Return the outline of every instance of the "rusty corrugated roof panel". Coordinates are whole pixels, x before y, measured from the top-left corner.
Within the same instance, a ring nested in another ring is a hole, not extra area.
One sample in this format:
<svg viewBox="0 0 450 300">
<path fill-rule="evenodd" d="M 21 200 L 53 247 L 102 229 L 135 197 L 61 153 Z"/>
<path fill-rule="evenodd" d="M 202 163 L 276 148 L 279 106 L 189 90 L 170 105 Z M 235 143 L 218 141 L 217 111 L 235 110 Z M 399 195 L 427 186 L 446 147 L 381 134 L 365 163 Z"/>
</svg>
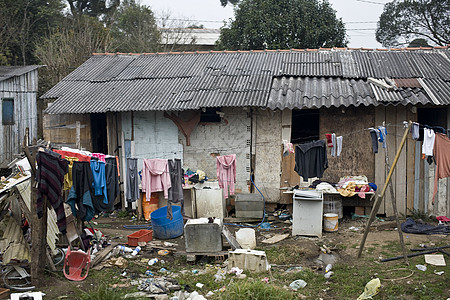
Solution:
<svg viewBox="0 0 450 300">
<path fill-rule="evenodd" d="M 392 80 L 395 82 L 395 83 L 397 87 L 402 88 L 420 88 L 422 87 L 417 78 L 396 78 Z"/>
</svg>

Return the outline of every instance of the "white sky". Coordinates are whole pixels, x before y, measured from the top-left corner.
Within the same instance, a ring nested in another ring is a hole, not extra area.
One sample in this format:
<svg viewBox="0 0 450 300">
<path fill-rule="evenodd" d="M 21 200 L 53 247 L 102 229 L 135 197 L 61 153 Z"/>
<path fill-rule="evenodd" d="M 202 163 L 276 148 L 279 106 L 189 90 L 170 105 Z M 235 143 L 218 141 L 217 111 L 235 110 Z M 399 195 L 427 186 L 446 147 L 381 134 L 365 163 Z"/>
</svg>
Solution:
<svg viewBox="0 0 450 300">
<path fill-rule="evenodd" d="M 349 47 L 353 47 L 378 48 L 383 47 L 375 39 L 375 33 L 376 23 L 383 10 L 383 5 L 391 0 L 328 0 L 336 11 L 338 17 L 342 18 L 346 24 L 347 34 L 349 38 Z M 199 24 L 203 24 L 205 28 L 219 28 L 223 25 L 223 21 L 234 17 L 233 7 L 229 5 L 224 8 L 220 5 L 220 0 L 141 0 L 141 3 L 151 7 L 157 18 L 168 14 L 172 19 L 192 20 L 192 23 Z"/>
</svg>

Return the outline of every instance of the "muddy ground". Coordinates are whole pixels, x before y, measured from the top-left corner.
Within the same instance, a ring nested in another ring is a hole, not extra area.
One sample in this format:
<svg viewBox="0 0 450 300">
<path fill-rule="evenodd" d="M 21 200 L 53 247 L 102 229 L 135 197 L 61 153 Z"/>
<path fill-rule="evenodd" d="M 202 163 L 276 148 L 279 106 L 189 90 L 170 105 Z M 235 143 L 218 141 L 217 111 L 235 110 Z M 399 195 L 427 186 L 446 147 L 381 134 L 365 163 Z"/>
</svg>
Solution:
<svg viewBox="0 0 450 300">
<path fill-rule="evenodd" d="M 357 255 L 367 219 L 343 219 L 339 224 L 339 230 L 335 232 L 324 232 L 322 238 L 295 236 L 291 236 L 275 244 L 263 244 L 261 241 L 272 236 L 291 232 L 291 224 L 278 220 L 272 223 L 272 229 L 256 229 L 257 249 L 268 251 L 272 248 L 283 248 L 300 255 L 293 255 L 291 260 L 285 259 L 290 265 L 306 266 L 318 269 L 316 259 L 324 249 L 328 249 L 339 259 L 340 263 L 346 264 L 356 267 L 363 267 L 361 261 L 357 259 Z M 395 228 L 395 222 L 387 220 L 383 222 L 376 220 L 371 227 L 364 249 L 363 256 L 375 260 L 386 257 L 382 249 L 399 243 L 399 236 Z M 46 294 L 46 299 L 75 299 L 77 294 L 73 292 L 74 288 L 88 290 L 97 284 L 100 279 L 96 275 L 94 279 L 90 276 L 84 281 L 72 282 L 65 279 L 63 273 L 48 275 L 43 286 L 38 289 Z M 128 219 L 108 217 L 101 217 L 95 220 L 96 226 L 112 243 L 126 244 L 128 235 L 136 231 L 136 229 L 128 229 L 123 226 L 138 224 Z M 450 237 L 445 235 L 431 235 L 409 234 L 403 233 L 404 238 L 407 248 L 415 248 L 425 245 L 431 247 L 435 245 L 450 245 Z M 174 262 L 178 264 L 184 260 L 177 259 L 179 253 L 185 251 L 185 244 L 183 236 L 167 241 L 177 244 L 176 249 L 163 258 L 169 265 Z M 151 259 L 159 256 L 156 252 L 144 247 L 138 257 Z M 241 227 L 227 226 L 233 233 Z M 198 265 L 209 261 L 199 257 Z M 186 269 L 192 269 L 192 263 L 185 262 Z M 269 261 L 270 265 L 276 263 Z M 225 243 L 225 248 L 230 246 Z M 389 268 L 389 263 L 385 264 Z M 401 255 L 400 251 L 397 255 Z"/>
</svg>

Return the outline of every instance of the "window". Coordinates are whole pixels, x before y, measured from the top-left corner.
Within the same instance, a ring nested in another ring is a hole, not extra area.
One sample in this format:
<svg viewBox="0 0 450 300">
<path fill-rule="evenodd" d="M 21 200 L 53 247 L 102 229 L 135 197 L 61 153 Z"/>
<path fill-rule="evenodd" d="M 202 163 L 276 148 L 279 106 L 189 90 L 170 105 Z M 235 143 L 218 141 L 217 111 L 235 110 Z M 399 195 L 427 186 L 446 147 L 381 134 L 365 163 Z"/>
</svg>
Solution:
<svg viewBox="0 0 450 300">
<path fill-rule="evenodd" d="M 221 123 L 222 120 L 221 115 L 221 108 L 207 108 L 203 111 L 202 109 L 200 120 L 200 123 Z"/>
<path fill-rule="evenodd" d="M 14 99 L 12 98 L 4 98 L 2 101 L 2 121 L 3 125 L 10 125 L 14 124 Z"/>
</svg>

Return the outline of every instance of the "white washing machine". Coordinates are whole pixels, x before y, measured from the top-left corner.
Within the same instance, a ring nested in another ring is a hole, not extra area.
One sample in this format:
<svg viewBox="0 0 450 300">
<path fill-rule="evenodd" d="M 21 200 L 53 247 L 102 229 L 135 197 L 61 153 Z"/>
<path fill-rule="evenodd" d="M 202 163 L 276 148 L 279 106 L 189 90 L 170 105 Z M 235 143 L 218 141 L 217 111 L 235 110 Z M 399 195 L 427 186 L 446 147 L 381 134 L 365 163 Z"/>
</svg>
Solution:
<svg viewBox="0 0 450 300">
<path fill-rule="evenodd" d="M 322 235 L 323 200 L 323 195 L 321 191 L 311 190 L 294 190 L 293 197 L 293 218 L 292 235 L 300 235 L 321 237 Z"/>
</svg>

